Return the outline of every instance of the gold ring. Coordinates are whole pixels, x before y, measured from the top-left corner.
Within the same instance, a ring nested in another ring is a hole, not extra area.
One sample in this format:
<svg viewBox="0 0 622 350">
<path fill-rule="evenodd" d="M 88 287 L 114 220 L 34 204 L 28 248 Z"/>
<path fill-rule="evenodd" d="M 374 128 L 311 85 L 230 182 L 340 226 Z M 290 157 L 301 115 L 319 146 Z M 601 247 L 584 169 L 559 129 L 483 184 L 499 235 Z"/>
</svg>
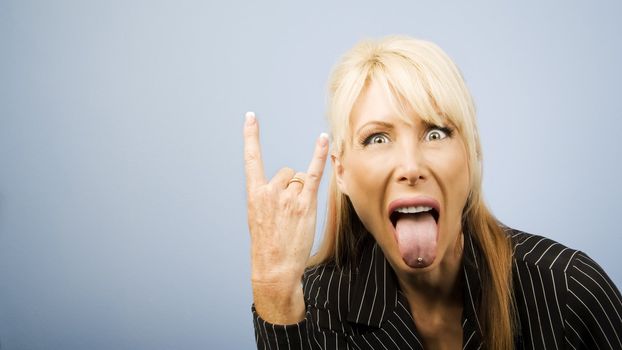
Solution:
<svg viewBox="0 0 622 350">
<path fill-rule="evenodd" d="M 304 180 L 302 178 L 294 176 L 293 178 L 289 180 L 288 185 L 288 186 L 293 183 L 296 182 L 300 183 L 303 187 L 304 185 Z"/>
</svg>

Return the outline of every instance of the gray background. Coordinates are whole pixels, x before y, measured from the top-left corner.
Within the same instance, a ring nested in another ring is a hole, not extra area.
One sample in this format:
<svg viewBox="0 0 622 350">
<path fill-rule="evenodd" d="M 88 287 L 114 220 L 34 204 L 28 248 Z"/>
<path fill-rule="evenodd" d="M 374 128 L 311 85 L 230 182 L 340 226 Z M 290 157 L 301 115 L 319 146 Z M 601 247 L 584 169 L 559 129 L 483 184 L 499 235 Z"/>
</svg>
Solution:
<svg viewBox="0 0 622 350">
<path fill-rule="evenodd" d="M 547 236 L 588 253 L 602 265 L 618 285 L 622 285 L 619 224 L 622 170 L 618 156 L 621 146 L 620 82 L 622 78 L 621 2 L 615 1 L 446 2 L 442 1 L 310 2 L 96 1 L 0 1 L 0 345 L 2 349 L 236 349 L 254 347 L 250 310 L 251 300 L 241 135 L 243 113 L 253 109 L 260 119 L 267 174 L 272 175 L 283 165 L 305 170 L 317 135 L 324 130 L 325 88 L 328 72 L 339 56 L 362 38 L 402 33 L 434 41 L 447 51 L 462 69 L 478 105 L 485 160 L 485 195 L 495 214 L 508 225 Z M 320 217 L 325 211 L 325 182 L 320 199 Z"/>
</svg>

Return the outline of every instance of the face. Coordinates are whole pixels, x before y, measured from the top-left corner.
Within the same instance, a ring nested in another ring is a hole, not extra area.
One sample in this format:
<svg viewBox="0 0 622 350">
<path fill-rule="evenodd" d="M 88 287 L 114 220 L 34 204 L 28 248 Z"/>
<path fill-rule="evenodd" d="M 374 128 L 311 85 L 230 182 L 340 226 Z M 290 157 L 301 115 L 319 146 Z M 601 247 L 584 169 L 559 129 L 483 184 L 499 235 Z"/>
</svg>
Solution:
<svg viewBox="0 0 622 350">
<path fill-rule="evenodd" d="M 437 268 L 461 252 L 461 217 L 469 191 L 469 173 L 466 148 L 457 130 L 450 125 L 429 125 L 414 115 L 408 123 L 398 116 L 391 106 L 389 98 L 378 84 L 371 82 L 356 101 L 351 117 L 350 136 L 346 137 L 343 154 L 332 158 L 339 189 L 349 197 L 359 218 L 378 243 L 391 264 L 396 271 L 415 272 Z M 431 209 L 430 215 L 399 214 L 399 211 L 412 211 Z"/>
</svg>

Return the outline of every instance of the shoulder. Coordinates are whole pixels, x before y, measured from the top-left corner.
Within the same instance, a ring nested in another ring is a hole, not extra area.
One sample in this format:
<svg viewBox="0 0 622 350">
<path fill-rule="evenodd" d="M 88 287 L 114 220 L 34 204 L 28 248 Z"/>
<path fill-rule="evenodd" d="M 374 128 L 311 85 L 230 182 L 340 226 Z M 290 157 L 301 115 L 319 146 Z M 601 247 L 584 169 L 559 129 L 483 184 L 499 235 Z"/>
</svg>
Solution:
<svg viewBox="0 0 622 350">
<path fill-rule="evenodd" d="M 387 271 L 388 265 L 380 247 L 371 239 L 361 246 L 361 251 L 355 263 L 350 263 L 340 266 L 332 260 L 307 268 L 303 276 L 303 288 L 305 300 L 308 306 L 325 309 L 331 309 L 338 312 L 340 316 L 346 316 L 352 298 L 356 299 L 368 289 L 377 289 L 383 287 L 383 291 L 387 291 L 392 284 L 391 274 Z"/>
<path fill-rule="evenodd" d="M 546 270 L 550 270 L 549 274 L 560 278 L 564 281 L 560 287 L 567 293 L 574 295 L 585 293 L 596 295 L 594 288 L 601 290 L 607 289 L 619 294 L 615 286 L 600 265 L 582 251 L 570 248 L 549 238 L 505 227 L 504 229 L 512 241 L 514 267 L 519 274 L 531 271 L 540 273 Z"/>
<path fill-rule="evenodd" d="M 351 281 L 351 275 L 349 269 L 340 268 L 333 262 L 328 262 L 307 268 L 303 276 L 303 288 L 306 304 L 311 306 L 325 309 L 336 307 L 341 301 L 343 295 L 346 302 L 347 298 L 347 294 L 349 290 L 349 285 Z"/>
<path fill-rule="evenodd" d="M 530 269 L 549 270 L 556 275 L 562 276 L 565 280 L 565 289 L 570 293 L 578 293 L 577 288 L 590 292 L 585 286 L 595 283 L 599 286 L 591 285 L 602 290 L 602 285 L 606 285 L 609 290 L 617 290 L 606 273 L 599 264 L 582 251 L 570 248 L 560 243 L 548 238 L 505 227 L 504 229 L 512 241 L 514 264 L 521 270 L 520 266 L 524 266 Z"/>
<path fill-rule="evenodd" d="M 604 345 L 613 348 L 622 348 L 622 296 L 616 286 L 602 268 L 593 260 L 582 252 L 578 252 L 566 272 L 566 323 L 569 327 L 569 338 L 576 339 L 575 343 L 582 343 L 589 344 L 591 348 L 600 348 Z"/>
<path fill-rule="evenodd" d="M 349 299 L 350 285 L 350 274 L 349 270 L 340 268 L 333 262 L 329 262 L 307 268 L 303 276 L 303 292 L 308 316 L 316 329 L 335 331 L 339 333 L 343 333 L 348 329 L 346 321 L 349 307 L 348 303 Z"/>
<path fill-rule="evenodd" d="M 512 242 L 514 262 L 524 265 L 563 272 L 566 272 L 580 253 L 579 251 L 568 247 L 552 239 L 538 235 L 528 233 L 515 229 L 504 227 L 504 229 L 509 236 Z"/>
<path fill-rule="evenodd" d="M 622 327 L 622 295 L 603 269 L 584 252 L 570 248 L 551 239 L 513 229 L 504 228 L 511 239 L 514 251 L 514 273 L 519 296 L 518 301 L 519 307 L 526 309 L 524 313 L 538 316 L 546 310 L 540 309 L 544 304 L 549 317 L 563 325 L 566 342 L 571 344 L 586 345 L 590 348 L 607 347 L 622 347 L 622 335 L 619 331 Z"/>
</svg>

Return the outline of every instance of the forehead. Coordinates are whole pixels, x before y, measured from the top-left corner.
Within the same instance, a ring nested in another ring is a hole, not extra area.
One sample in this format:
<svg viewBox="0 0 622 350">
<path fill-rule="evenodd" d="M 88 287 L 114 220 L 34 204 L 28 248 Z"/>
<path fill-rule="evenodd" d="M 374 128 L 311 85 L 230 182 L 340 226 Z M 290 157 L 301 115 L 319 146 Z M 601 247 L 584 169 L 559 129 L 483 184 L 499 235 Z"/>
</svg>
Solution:
<svg viewBox="0 0 622 350">
<path fill-rule="evenodd" d="M 351 126 L 355 129 L 360 125 L 371 120 L 378 119 L 384 120 L 389 118 L 392 113 L 394 112 L 389 97 L 383 89 L 376 83 L 372 82 L 365 87 L 356 101 L 353 107 L 350 119 Z"/>
<path fill-rule="evenodd" d="M 398 121 L 411 125 L 424 121 L 409 103 L 405 103 L 402 99 L 394 97 L 387 88 L 380 83 L 373 81 L 368 84 L 364 88 L 353 106 L 349 122 L 350 135 L 356 132 L 359 128 L 367 123 L 374 121 L 394 124 Z"/>
</svg>

